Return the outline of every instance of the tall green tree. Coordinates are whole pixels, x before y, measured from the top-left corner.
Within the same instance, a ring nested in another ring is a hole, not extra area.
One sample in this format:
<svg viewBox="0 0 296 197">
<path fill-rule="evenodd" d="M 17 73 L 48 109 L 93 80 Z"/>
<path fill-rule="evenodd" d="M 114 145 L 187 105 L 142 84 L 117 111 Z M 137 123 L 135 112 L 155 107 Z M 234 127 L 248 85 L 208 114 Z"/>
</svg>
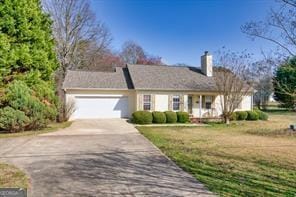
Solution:
<svg viewBox="0 0 296 197">
<path fill-rule="evenodd" d="M 296 59 L 295 57 L 280 66 L 277 70 L 275 74 L 274 82 L 275 98 L 277 101 L 281 102 L 284 106 L 289 108 L 296 109 Z"/>
<path fill-rule="evenodd" d="M 54 47 L 54 42 L 51 29 L 51 21 L 48 15 L 42 11 L 41 2 L 38 0 L 1 0 L 0 3 L 0 85 L 1 90 L 0 93 L 1 97 L 0 106 L 2 109 L 6 107 L 14 107 L 10 105 L 10 100 L 14 98 L 9 89 L 12 85 L 17 86 L 20 84 L 27 86 L 30 90 L 33 100 L 37 102 L 41 105 L 48 106 L 55 109 L 57 102 L 55 94 L 55 88 L 53 74 L 58 67 L 58 63 Z M 26 114 L 30 119 L 35 113 Z M 23 83 L 15 83 L 20 80 Z M 7 94 L 10 95 L 8 100 Z M 20 93 L 18 97 L 22 96 Z"/>
<path fill-rule="evenodd" d="M 6 84 L 20 75 L 26 75 L 31 72 L 39 73 L 38 74 L 41 79 L 46 81 L 51 79 L 52 73 L 56 70 L 58 66 L 54 49 L 54 44 L 51 32 L 51 22 L 48 16 L 42 12 L 41 5 L 39 0 L 19 0 L 15 1 L 7 0 L 2 0 L 0 3 L 0 54 L 1 80 L 2 84 Z"/>
</svg>

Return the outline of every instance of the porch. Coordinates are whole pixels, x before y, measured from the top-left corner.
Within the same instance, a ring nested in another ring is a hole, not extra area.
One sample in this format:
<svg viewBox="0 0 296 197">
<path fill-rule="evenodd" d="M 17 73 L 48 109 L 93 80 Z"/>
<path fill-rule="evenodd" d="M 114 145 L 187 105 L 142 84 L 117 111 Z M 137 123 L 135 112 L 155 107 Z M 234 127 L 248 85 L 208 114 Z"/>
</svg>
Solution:
<svg viewBox="0 0 296 197">
<path fill-rule="evenodd" d="M 209 119 L 215 119 L 219 118 L 220 112 L 219 107 L 220 109 L 219 104 L 220 104 L 218 95 L 211 95 L 193 94 L 188 94 L 187 97 L 187 111 L 189 114 L 192 120 Z"/>
</svg>

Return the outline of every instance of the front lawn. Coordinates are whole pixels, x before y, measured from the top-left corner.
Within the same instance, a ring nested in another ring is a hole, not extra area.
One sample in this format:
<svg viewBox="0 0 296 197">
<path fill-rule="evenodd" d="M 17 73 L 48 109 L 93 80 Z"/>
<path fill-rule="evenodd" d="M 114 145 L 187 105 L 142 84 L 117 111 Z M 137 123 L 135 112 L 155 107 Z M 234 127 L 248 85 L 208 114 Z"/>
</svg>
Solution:
<svg viewBox="0 0 296 197">
<path fill-rule="evenodd" d="M 68 127 L 73 123 L 69 121 L 69 122 L 56 123 L 52 123 L 50 124 L 45 128 L 40 130 L 32 131 L 26 131 L 14 133 L 6 133 L 0 132 L 0 138 L 17 137 L 28 136 L 33 135 L 37 135 L 50 132 L 56 131 L 60 129 L 62 129 Z"/>
<path fill-rule="evenodd" d="M 29 180 L 25 173 L 20 170 L 14 166 L 6 164 L 0 163 L 0 188 L 28 188 L 29 184 Z"/>
<path fill-rule="evenodd" d="M 203 183 L 212 191 L 223 196 L 295 196 L 296 192 L 296 132 L 292 132 L 287 129 L 290 123 L 296 122 L 296 113 L 288 113 L 286 114 L 270 114 L 270 121 L 240 122 L 236 122 L 229 126 L 221 124 L 215 124 L 210 127 L 197 127 L 193 128 L 179 127 L 138 127 L 139 131 L 150 140 L 182 168 L 186 171 L 190 173 Z"/>
</svg>

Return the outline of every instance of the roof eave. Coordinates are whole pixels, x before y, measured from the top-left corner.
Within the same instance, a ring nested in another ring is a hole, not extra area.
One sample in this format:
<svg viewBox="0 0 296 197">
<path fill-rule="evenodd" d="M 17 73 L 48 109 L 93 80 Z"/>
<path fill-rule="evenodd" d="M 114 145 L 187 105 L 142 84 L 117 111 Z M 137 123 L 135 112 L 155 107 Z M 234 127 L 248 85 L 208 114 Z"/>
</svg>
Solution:
<svg viewBox="0 0 296 197">
<path fill-rule="evenodd" d="M 67 90 L 121 90 L 119 91 L 126 90 L 133 90 L 135 89 L 121 88 L 88 88 L 78 87 L 80 88 L 66 87 L 68 88 L 64 88 L 62 89 L 66 91 Z"/>
</svg>

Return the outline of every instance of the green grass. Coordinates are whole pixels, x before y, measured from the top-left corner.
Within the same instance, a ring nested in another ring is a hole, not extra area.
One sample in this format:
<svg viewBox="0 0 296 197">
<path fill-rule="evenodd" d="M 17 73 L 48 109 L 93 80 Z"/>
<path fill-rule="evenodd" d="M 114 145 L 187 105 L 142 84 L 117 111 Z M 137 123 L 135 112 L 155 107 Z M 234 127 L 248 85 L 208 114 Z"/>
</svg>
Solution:
<svg viewBox="0 0 296 197">
<path fill-rule="evenodd" d="M 8 164 L 0 163 L 0 188 L 12 188 L 10 187 L 19 188 L 28 188 L 29 186 L 29 180 L 25 173 L 20 170 L 14 166 Z"/>
<path fill-rule="evenodd" d="M 58 129 L 62 129 L 68 127 L 73 123 L 69 121 L 69 122 L 56 123 L 52 123 L 48 125 L 49 126 L 45 128 L 40 130 L 32 131 L 27 131 L 15 133 L 0 133 L 0 138 L 16 137 L 29 136 L 33 135 L 37 135 L 50 132 L 57 131 Z"/>
<path fill-rule="evenodd" d="M 287 113 L 285 114 L 270 114 L 270 120 L 250 122 L 246 121 L 239 122 L 235 122 L 228 126 L 221 124 L 215 124 L 209 127 L 197 127 L 193 128 L 177 127 L 138 127 L 139 131 L 150 140 L 178 165 L 186 171 L 192 174 L 198 180 L 205 184 L 210 190 L 222 196 L 296 196 L 296 134 L 286 129 L 292 122 L 296 122 L 296 113 Z"/>
</svg>

